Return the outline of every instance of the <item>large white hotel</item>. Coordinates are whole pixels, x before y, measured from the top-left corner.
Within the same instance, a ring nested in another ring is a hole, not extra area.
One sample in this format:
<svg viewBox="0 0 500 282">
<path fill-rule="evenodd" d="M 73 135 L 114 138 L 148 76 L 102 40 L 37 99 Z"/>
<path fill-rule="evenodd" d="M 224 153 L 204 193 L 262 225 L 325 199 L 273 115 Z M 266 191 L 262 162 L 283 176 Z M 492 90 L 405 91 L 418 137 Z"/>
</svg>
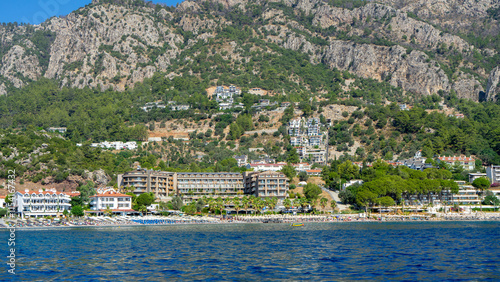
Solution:
<svg viewBox="0 0 500 282">
<path fill-rule="evenodd" d="M 56 216 L 61 214 L 66 210 L 69 212 L 71 208 L 70 202 L 72 197 L 80 195 L 80 192 L 58 192 L 54 189 L 51 189 L 44 191 L 40 189 L 39 191 L 33 191 L 25 190 L 24 192 L 18 191 L 15 193 L 12 200 L 15 211 L 18 215 L 33 217 Z"/>
</svg>

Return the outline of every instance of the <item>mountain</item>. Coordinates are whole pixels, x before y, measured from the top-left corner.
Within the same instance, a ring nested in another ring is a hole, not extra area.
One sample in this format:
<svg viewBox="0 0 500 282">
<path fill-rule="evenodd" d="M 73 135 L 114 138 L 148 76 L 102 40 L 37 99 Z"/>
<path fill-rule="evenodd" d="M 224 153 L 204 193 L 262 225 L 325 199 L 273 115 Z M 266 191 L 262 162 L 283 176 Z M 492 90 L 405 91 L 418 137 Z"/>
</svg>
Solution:
<svg viewBox="0 0 500 282">
<path fill-rule="evenodd" d="M 458 97 L 476 100 L 497 98 L 500 73 L 499 1 L 489 0 L 434 0 L 430 1 L 388 0 L 377 1 L 335 0 L 287 0 L 281 1 L 241 0 L 185 1 L 174 8 L 135 0 L 95 0 L 90 4 L 62 18 L 54 17 L 37 26 L 8 24 L 0 25 L 0 93 L 5 94 L 11 89 L 24 86 L 43 77 L 56 80 L 61 86 L 110 88 L 122 91 L 158 73 L 170 78 L 187 74 L 212 82 L 222 79 L 236 78 L 243 80 L 256 76 L 260 78 L 275 77 L 288 82 L 288 91 L 294 91 L 292 86 L 320 93 L 333 91 L 322 82 L 315 86 L 305 74 L 294 73 L 293 69 L 262 72 L 256 57 L 285 56 L 287 49 L 301 55 L 313 66 L 349 72 L 357 77 L 374 79 L 402 89 L 411 96 L 444 95 L 454 94 Z M 283 83 L 265 86 L 270 90 L 283 91 Z M 256 86 L 249 81 L 248 86 Z"/>
</svg>

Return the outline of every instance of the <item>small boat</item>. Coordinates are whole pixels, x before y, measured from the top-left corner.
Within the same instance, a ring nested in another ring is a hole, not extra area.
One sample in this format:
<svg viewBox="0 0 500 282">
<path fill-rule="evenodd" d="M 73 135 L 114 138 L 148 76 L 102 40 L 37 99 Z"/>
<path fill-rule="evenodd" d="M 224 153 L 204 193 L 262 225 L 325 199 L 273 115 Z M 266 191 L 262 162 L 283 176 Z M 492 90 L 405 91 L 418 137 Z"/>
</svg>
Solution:
<svg viewBox="0 0 500 282">
<path fill-rule="evenodd" d="M 300 222 L 295 222 L 297 223 L 291 223 L 291 225 L 289 226 L 295 227 L 304 226 L 304 223 Z"/>
</svg>

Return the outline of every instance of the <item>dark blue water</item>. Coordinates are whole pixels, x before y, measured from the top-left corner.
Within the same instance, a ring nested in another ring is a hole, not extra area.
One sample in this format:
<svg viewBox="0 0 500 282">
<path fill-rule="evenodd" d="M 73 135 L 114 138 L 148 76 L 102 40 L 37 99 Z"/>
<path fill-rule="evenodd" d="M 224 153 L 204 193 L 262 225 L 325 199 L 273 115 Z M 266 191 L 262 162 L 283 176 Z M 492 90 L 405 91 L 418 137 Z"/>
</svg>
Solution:
<svg viewBox="0 0 500 282">
<path fill-rule="evenodd" d="M 16 237 L 18 258 L 15 277 L 6 272 L 6 264 L 2 262 L 0 280 L 35 281 L 192 281 L 236 281 L 293 280 L 329 281 L 350 280 L 393 280 L 422 281 L 463 280 L 500 281 L 500 222 L 414 222 L 410 223 L 312 223 L 302 227 L 291 227 L 285 224 L 182 225 L 175 226 L 102 228 L 87 228 L 17 231 Z M 0 240 L 5 246 L 1 248 L 4 259 L 7 255 L 7 232 L 0 232 Z"/>
</svg>

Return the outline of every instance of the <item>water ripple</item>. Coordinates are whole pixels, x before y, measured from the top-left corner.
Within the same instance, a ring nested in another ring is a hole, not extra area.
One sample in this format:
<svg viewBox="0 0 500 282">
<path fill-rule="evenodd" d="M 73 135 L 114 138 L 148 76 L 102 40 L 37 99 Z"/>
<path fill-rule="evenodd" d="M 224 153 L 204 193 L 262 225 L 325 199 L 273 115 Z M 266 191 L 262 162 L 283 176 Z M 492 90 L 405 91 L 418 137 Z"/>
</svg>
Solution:
<svg viewBox="0 0 500 282">
<path fill-rule="evenodd" d="M 135 281 L 139 280 L 158 281 L 304 281 L 396 280 L 401 281 L 483 280 L 488 281 L 499 281 L 500 241 L 500 222 L 427 222 L 394 223 L 317 223 L 298 228 L 292 228 L 285 224 L 184 225 L 113 228 L 88 228 L 48 230 L 19 230 L 16 237 L 18 261 L 16 281 Z M 1 240 L 6 241 L 9 232 L 0 232 Z M 4 271 L 0 276 L 1 282 L 10 278 Z"/>
</svg>

